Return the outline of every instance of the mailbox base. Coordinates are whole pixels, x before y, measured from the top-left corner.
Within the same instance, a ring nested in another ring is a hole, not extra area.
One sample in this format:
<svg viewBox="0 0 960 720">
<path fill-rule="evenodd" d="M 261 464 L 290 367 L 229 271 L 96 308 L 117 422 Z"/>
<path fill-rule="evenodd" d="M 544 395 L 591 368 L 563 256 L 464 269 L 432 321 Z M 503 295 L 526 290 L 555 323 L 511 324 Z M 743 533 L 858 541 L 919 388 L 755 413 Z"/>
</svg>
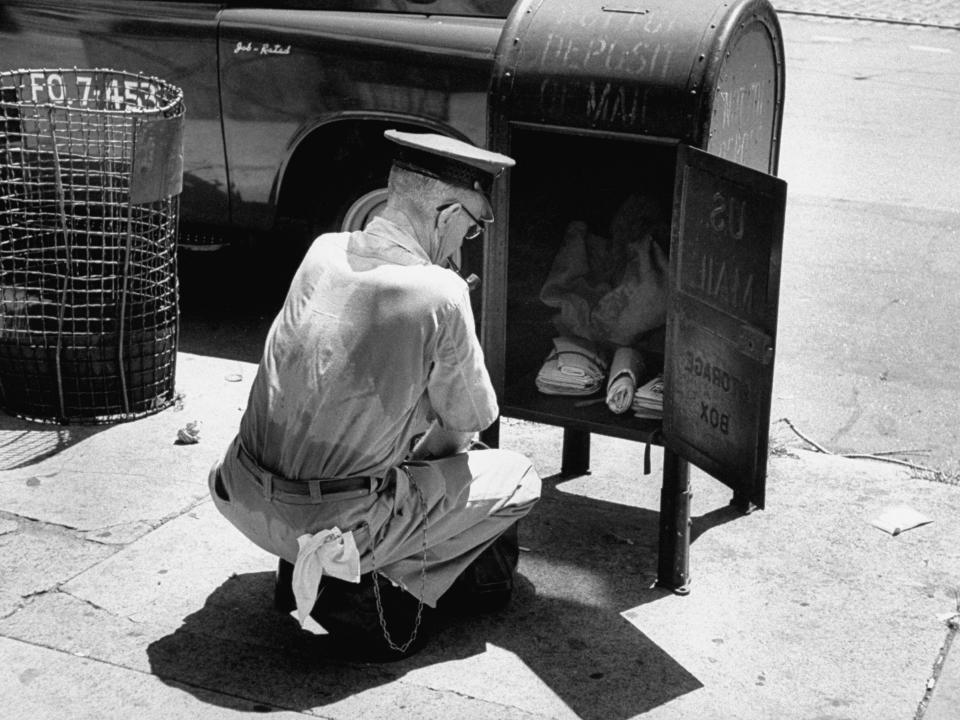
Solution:
<svg viewBox="0 0 960 720">
<path fill-rule="evenodd" d="M 659 537 L 657 586 L 668 589 L 679 595 L 689 595 L 690 572 L 689 568 L 692 491 L 689 476 L 689 463 L 668 448 L 664 448 L 659 518 Z M 580 476 L 589 473 L 591 432 L 586 429 L 564 425 L 561 474 L 566 477 Z M 536 422 L 550 422 L 546 417 L 522 408 L 504 408 L 504 414 Z M 480 435 L 483 441 L 492 447 L 499 445 L 499 420 Z M 659 433 L 651 431 L 639 436 L 630 436 L 632 440 L 658 444 Z M 737 504 L 735 497 L 731 504 Z"/>
</svg>

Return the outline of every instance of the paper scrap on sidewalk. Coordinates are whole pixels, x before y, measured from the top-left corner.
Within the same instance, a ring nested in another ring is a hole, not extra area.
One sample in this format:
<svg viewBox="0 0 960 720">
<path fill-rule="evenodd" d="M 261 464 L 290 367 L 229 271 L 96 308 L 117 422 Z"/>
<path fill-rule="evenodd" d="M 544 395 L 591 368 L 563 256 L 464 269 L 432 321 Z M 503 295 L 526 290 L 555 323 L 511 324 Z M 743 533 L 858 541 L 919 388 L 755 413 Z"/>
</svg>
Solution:
<svg viewBox="0 0 960 720">
<path fill-rule="evenodd" d="M 888 507 L 876 518 L 871 521 L 872 525 L 895 536 L 908 530 L 930 523 L 932 520 L 906 505 Z"/>
<path fill-rule="evenodd" d="M 177 431 L 177 438 L 174 444 L 197 444 L 200 440 L 200 433 L 202 421 L 197 420 L 188 423 Z"/>
</svg>

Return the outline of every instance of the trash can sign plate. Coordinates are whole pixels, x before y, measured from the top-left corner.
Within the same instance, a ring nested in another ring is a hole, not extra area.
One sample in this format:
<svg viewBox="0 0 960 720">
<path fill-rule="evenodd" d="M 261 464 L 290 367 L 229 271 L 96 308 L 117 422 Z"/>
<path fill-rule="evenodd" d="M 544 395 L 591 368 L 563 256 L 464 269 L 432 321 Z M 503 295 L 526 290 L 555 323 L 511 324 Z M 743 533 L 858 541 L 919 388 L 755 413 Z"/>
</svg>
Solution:
<svg viewBox="0 0 960 720">
<path fill-rule="evenodd" d="M 94 70 L 85 72 L 49 70 L 37 70 L 29 72 L 21 90 L 21 99 L 37 105 L 50 104 L 62 106 L 111 111 L 127 110 L 138 108 L 149 111 L 160 109 L 159 83 L 153 79 L 106 71 Z"/>
<path fill-rule="evenodd" d="M 160 118 L 142 121 L 137 124 L 134 141 L 132 169 L 130 183 L 130 203 L 140 205 L 155 202 L 180 194 L 182 189 L 183 143 L 182 117 Z"/>
</svg>

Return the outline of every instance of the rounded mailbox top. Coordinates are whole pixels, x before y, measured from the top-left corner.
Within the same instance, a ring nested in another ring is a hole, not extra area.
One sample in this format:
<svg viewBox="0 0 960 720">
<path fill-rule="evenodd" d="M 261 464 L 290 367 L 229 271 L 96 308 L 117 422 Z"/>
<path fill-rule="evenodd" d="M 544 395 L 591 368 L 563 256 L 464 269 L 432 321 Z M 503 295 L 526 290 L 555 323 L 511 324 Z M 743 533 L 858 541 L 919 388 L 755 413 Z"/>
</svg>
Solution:
<svg viewBox="0 0 960 720">
<path fill-rule="evenodd" d="M 506 24 L 497 53 L 492 100 L 494 122 L 518 122 L 636 134 L 678 140 L 711 152 L 722 141 L 732 154 L 744 138 L 729 137 L 739 132 L 769 146 L 763 153 L 753 150 L 744 156 L 767 172 L 775 169 L 783 93 L 784 71 L 782 38 L 775 11 L 767 0 L 643 0 L 553 0 L 543 3 L 520 0 Z M 711 134 L 726 133 L 711 145 Z M 745 125 L 763 125 L 762 132 Z"/>
</svg>

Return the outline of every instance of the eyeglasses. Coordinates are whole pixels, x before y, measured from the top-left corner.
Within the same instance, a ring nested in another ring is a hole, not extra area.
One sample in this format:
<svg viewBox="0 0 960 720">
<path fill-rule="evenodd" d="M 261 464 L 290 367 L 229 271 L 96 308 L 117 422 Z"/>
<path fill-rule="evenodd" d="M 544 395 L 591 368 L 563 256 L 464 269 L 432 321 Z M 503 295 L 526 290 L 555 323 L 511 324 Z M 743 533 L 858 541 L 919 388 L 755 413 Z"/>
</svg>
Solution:
<svg viewBox="0 0 960 720">
<path fill-rule="evenodd" d="M 484 233 L 486 225 L 493 222 L 493 218 L 487 219 L 476 218 L 461 202 L 460 207 L 466 213 L 473 223 L 473 224 L 468 230 L 464 237 L 464 241 L 471 241 L 477 239 Z"/>
<path fill-rule="evenodd" d="M 472 222 L 464 237 L 464 241 L 471 241 L 477 239 L 484 233 L 486 225 L 493 223 L 494 218 L 479 218 L 473 215 L 462 202 L 456 204 L 465 212 Z M 442 205 L 437 208 L 437 212 L 441 212 L 455 203 L 450 204 Z"/>
</svg>

